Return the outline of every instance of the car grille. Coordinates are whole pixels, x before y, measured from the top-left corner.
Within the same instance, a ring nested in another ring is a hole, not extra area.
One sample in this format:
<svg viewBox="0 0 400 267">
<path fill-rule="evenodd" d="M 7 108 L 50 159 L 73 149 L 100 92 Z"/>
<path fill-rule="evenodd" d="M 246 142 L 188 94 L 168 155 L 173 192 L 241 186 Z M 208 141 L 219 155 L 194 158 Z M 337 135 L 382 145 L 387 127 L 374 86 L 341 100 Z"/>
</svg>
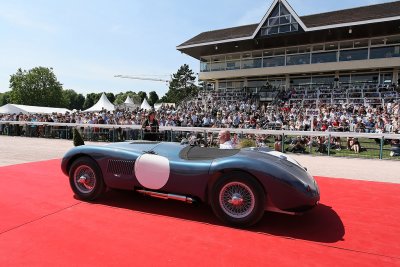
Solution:
<svg viewBox="0 0 400 267">
<path fill-rule="evenodd" d="M 134 172 L 133 171 L 135 161 L 119 160 L 109 160 L 107 170 L 107 172 L 115 174 L 119 174 L 130 175 Z"/>
</svg>

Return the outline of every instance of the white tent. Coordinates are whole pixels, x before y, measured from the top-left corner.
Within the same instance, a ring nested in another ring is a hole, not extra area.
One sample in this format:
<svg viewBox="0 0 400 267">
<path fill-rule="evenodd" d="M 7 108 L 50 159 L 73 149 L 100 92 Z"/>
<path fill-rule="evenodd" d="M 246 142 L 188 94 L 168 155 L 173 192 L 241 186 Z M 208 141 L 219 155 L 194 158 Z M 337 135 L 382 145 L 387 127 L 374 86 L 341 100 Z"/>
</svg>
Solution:
<svg viewBox="0 0 400 267">
<path fill-rule="evenodd" d="M 129 95 L 128 95 L 124 103 L 125 104 L 129 104 L 134 105 L 134 103 L 132 99 L 131 99 Z"/>
<path fill-rule="evenodd" d="M 146 110 L 151 110 L 152 108 L 148 103 L 146 99 L 144 99 L 141 105 L 141 109 Z"/>
<path fill-rule="evenodd" d="M 110 102 L 105 94 L 106 93 L 103 93 L 99 100 L 95 105 L 88 109 L 83 112 L 91 112 L 100 111 L 104 109 L 108 111 L 113 111 L 115 110 L 115 106 Z"/>
<path fill-rule="evenodd" d="M 60 113 L 64 114 L 67 112 L 71 112 L 70 110 L 62 108 L 45 107 L 33 106 L 24 105 L 12 104 L 7 104 L 1 107 L 0 108 L 0 114 L 17 114 L 21 113 L 26 114 L 45 114 Z"/>
</svg>

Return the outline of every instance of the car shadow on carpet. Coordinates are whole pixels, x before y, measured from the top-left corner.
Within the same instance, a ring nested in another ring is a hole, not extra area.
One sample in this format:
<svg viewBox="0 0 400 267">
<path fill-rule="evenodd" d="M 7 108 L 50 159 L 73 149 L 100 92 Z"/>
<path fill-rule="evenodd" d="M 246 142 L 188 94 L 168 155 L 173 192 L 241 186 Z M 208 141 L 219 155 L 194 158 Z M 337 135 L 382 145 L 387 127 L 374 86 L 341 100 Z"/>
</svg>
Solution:
<svg viewBox="0 0 400 267">
<path fill-rule="evenodd" d="M 256 225 L 244 230 L 270 235 L 324 243 L 334 243 L 343 240 L 345 233 L 345 229 L 342 221 L 337 213 L 331 207 L 321 204 L 312 210 L 302 215 L 290 215 L 268 212 L 266 212 L 262 220 Z M 146 213 L 150 214 L 163 216 L 221 226 L 226 226 L 215 217 L 210 206 L 201 203 L 196 205 L 170 200 L 163 200 L 141 195 L 130 191 L 110 190 L 104 194 L 104 196 L 92 204 L 102 205 Z"/>
</svg>

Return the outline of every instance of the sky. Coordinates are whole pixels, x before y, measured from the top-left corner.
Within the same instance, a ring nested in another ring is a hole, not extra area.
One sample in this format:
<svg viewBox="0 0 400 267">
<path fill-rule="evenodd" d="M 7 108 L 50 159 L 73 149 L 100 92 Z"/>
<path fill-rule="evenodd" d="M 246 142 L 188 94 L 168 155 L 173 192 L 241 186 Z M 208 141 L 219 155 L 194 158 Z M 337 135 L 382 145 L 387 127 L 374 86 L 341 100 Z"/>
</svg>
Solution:
<svg viewBox="0 0 400 267">
<path fill-rule="evenodd" d="M 144 77 L 156 76 L 166 80 L 184 64 L 188 64 L 196 75 L 199 71 L 199 61 L 177 51 L 175 47 L 202 32 L 256 23 L 259 23 L 274 0 L 204 0 L 200 1 L 176 0 L 85 0 L 35 0 L 0 0 L 0 92 L 9 91 L 9 78 L 19 69 L 28 70 L 39 66 L 52 68 L 59 82 L 63 84 L 63 89 L 72 89 L 85 95 L 89 93 L 111 92 L 115 94 L 128 91 L 156 91 L 161 98 L 169 90 L 166 82 L 114 78 L 114 75 L 132 75 Z M 391 1 L 369 0 L 287 0 L 299 16 L 386 2 Z"/>
</svg>

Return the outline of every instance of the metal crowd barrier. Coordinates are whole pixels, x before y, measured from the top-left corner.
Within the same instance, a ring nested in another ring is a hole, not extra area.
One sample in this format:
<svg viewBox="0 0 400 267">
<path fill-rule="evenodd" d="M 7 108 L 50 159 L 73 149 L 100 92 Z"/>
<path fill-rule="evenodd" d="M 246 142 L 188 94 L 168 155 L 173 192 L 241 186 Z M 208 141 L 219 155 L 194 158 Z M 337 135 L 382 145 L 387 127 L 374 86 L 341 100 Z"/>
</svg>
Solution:
<svg viewBox="0 0 400 267">
<path fill-rule="evenodd" d="M 293 149 L 295 143 L 297 138 L 308 140 L 304 147 L 300 153 L 313 155 L 320 155 L 346 157 L 390 159 L 399 160 L 400 156 L 391 156 L 393 149 L 393 144 L 388 143 L 392 140 L 400 140 L 400 134 L 378 133 L 331 132 L 271 130 L 267 130 L 245 129 L 238 128 L 234 129 L 228 129 L 232 134 L 236 134 L 239 140 L 247 139 L 251 139 L 259 146 L 266 146 L 279 150 L 284 153 L 299 153 Z M 117 125 L 62 123 L 6 121 L 5 121 L 0 121 L 0 135 L 66 139 L 73 139 L 72 129 L 77 127 L 85 141 L 114 142 L 119 142 L 129 140 L 142 140 L 144 136 L 144 132 L 140 125 Z M 183 127 L 160 127 L 157 137 L 158 141 L 179 142 L 190 135 L 194 135 L 203 145 L 218 145 L 217 140 L 217 135 L 221 128 Z M 355 153 L 347 147 L 348 139 L 357 138 L 361 147 L 360 153 Z M 324 140 L 323 144 L 320 140 Z"/>
</svg>

